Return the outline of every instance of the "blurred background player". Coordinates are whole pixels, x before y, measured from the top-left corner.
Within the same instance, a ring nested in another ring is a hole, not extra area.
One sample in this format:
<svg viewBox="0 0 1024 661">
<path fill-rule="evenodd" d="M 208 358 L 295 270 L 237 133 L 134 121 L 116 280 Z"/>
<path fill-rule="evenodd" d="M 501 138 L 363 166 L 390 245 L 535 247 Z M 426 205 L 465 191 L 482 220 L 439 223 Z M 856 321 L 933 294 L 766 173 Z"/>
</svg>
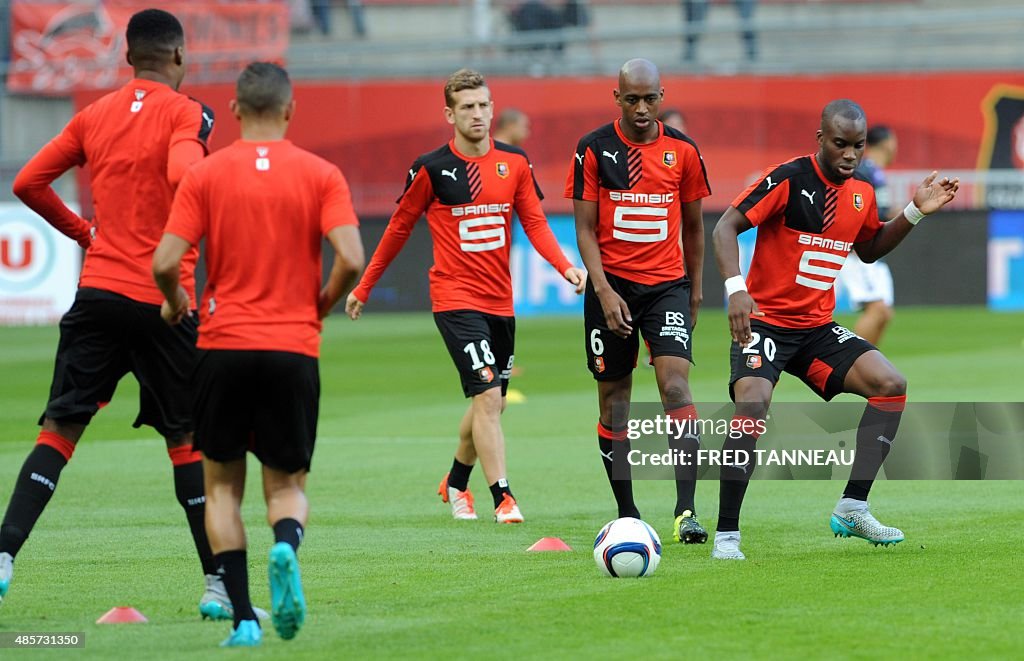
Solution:
<svg viewBox="0 0 1024 661">
<path fill-rule="evenodd" d="M 851 252 L 838 278 L 840 286 L 848 292 L 852 304 L 863 312 L 855 324 L 854 331 L 873 345 L 878 345 L 886 328 L 893 317 L 894 290 L 891 272 L 887 264 L 881 260 L 870 263 L 862 262 L 855 252 Z M 880 220 L 884 222 L 890 218 L 891 195 L 884 169 L 892 163 L 897 153 L 897 139 L 892 130 L 885 125 L 876 125 L 867 130 L 867 144 L 863 159 L 857 169 L 857 174 L 867 179 L 874 187 Z"/>
<path fill-rule="evenodd" d="M 579 249 L 589 276 L 584 303 L 585 341 L 589 367 L 598 385 L 600 415 L 597 430 L 600 451 L 620 516 L 642 518 L 635 504 L 626 456 L 630 450 L 626 430 L 640 333 L 650 348 L 660 395 L 666 416 L 682 421 L 697 419 L 688 380 L 692 357 L 692 335 L 702 297 L 704 241 L 701 199 L 711 195 L 706 173 L 695 142 L 656 120 L 664 93 L 656 66 L 648 60 L 634 59 L 622 65 L 614 95 L 622 117 L 585 135 L 578 144 L 566 183 L 565 196 L 573 200 Z M 696 460 L 691 466 L 676 466 L 677 494 L 673 538 L 684 543 L 706 543 L 707 535 L 695 516 Z M 696 432 L 669 439 L 672 448 L 695 458 L 700 442 Z"/>
<path fill-rule="evenodd" d="M 501 419 L 514 360 L 515 323 L 509 262 L 512 212 L 516 213 L 533 247 L 581 294 L 586 275 L 566 259 L 549 227 L 540 204 L 540 192 L 525 152 L 513 146 L 494 142 L 489 134 L 493 111 L 490 91 L 480 73 L 464 68 L 452 74 L 445 85 L 445 120 L 455 128 L 452 141 L 418 158 L 410 168 L 405 190 L 359 285 L 348 297 L 346 309 L 352 319 L 358 319 L 374 285 L 406 242 L 415 223 L 425 213 L 434 244 L 434 265 L 430 270 L 431 296 L 435 321 L 459 373 L 464 395 L 472 400 L 459 428 L 459 442 L 450 472 L 442 480 L 438 491 L 457 519 L 477 519 L 472 495 L 468 488 L 469 475 L 479 457 L 494 501 L 494 518 L 497 523 L 521 523 L 524 519 L 508 484 Z"/>
<path fill-rule="evenodd" d="M 135 79 L 76 114 L 61 133 L 36 154 L 15 179 L 14 193 L 57 229 L 87 249 L 75 303 L 63 317 L 49 402 L 41 419 L 42 430 L 19 475 L 0 530 L 0 599 L 8 589 L 13 561 L 51 497 L 61 472 L 94 414 L 111 399 L 119 380 L 130 371 L 140 385 L 140 404 L 135 426 L 152 425 L 164 438 L 173 468 L 176 497 L 184 509 L 206 578 L 206 590 L 199 604 L 203 618 L 230 619 L 232 606 L 216 572 L 204 528 L 203 472 L 199 454 L 193 450 L 189 380 L 195 358 L 196 321 L 189 316 L 173 329 L 160 320 L 161 295 L 150 275 L 150 263 L 168 216 L 174 190 L 187 168 L 204 157 L 214 120 L 213 111 L 177 91 L 185 74 L 184 33 L 178 19 L 166 12 L 150 8 L 131 16 L 126 33 L 128 62 L 132 65 Z M 87 164 L 90 170 L 96 220 L 92 225 L 67 208 L 50 186 L 66 170 Z M 197 251 L 190 251 L 183 262 L 183 286 L 192 295 Z"/>
<path fill-rule="evenodd" d="M 868 400 L 857 430 L 855 458 L 848 483 L 833 512 L 829 525 L 836 536 L 863 538 L 876 545 L 897 543 L 905 539 L 902 530 L 881 524 L 870 512 L 866 498 L 895 438 L 906 401 L 906 379 L 873 345 L 832 321 L 835 299 L 832 283 L 851 249 L 870 262 L 894 249 L 922 219 L 955 198 L 959 180 L 938 179 L 934 172 L 921 183 L 908 207 L 888 223 L 879 221 L 872 184 L 854 175 L 866 148 L 867 118 L 859 105 L 843 98 L 825 105 L 817 134 L 818 152 L 771 167 L 738 197 L 717 223 L 712 240 L 726 288 L 730 331 L 732 335 L 730 394 L 737 407 L 724 450 L 745 450 L 752 458 L 777 383 L 783 370 L 798 377 L 826 402 L 841 393 L 854 393 Z M 712 557 L 741 561 L 739 515 L 753 464 L 722 466 L 720 486 L 720 511 Z M 740 274 L 737 235 L 758 226 L 755 250 L 746 281 Z M 806 243 L 794 240 L 794 234 L 829 240 L 805 249 Z"/>
<path fill-rule="evenodd" d="M 182 259 L 206 238 L 207 277 L 198 344 L 201 351 L 193 385 L 197 449 L 202 452 L 206 477 L 207 529 L 217 568 L 234 605 L 233 630 L 223 646 L 259 645 L 262 634 L 249 599 L 245 531 L 240 511 L 246 476 L 246 451 L 250 448 L 261 462 L 268 521 L 276 540 L 268 555 L 273 624 L 283 639 L 292 639 L 304 622 L 306 608 L 296 555 L 310 511 L 304 488 L 315 443 L 320 391 L 318 363 L 321 321 L 358 277 L 365 259 L 348 186 L 338 168 L 284 139 L 295 108 L 288 74 L 276 64 L 252 63 L 240 75 L 231 109 L 241 124 L 241 139 L 190 170 L 179 187 L 164 235 L 154 257 L 152 271 L 165 297 L 163 316 L 171 325 L 188 317 L 190 294 L 179 282 Z M 325 235 L 335 251 L 335 262 L 322 289 L 321 243 Z"/>
<path fill-rule="evenodd" d="M 679 109 L 675 108 L 669 108 L 661 111 L 659 118 L 666 127 L 672 128 L 682 133 L 687 133 L 685 117 Z"/>
<path fill-rule="evenodd" d="M 517 108 L 506 108 L 498 116 L 492 136 L 494 141 L 521 148 L 523 144 L 530 136 L 530 121 L 528 116 L 522 111 Z"/>
</svg>

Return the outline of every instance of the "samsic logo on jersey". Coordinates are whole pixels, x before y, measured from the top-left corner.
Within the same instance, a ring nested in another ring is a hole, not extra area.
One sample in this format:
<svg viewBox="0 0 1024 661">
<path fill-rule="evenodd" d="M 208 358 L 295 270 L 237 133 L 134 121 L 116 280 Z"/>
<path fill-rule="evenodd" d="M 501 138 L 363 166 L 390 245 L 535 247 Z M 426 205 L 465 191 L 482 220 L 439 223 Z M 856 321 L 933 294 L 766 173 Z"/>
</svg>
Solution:
<svg viewBox="0 0 1024 661">
<path fill-rule="evenodd" d="M 818 247 L 840 251 L 848 254 L 853 248 L 853 242 L 845 242 L 819 236 L 814 236 L 806 234 L 801 234 L 798 239 L 798 243 L 802 245 L 808 245 L 812 247 Z"/>
<path fill-rule="evenodd" d="M 859 193 L 853 193 L 853 204 L 854 208 L 858 211 L 862 211 L 864 204 L 863 199 L 863 195 Z"/>
<path fill-rule="evenodd" d="M 663 162 L 667 167 L 671 168 L 675 166 L 677 162 L 677 157 L 675 151 L 663 151 Z"/>
<path fill-rule="evenodd" d="M 674 193 L 637 193 L 625 191 L 609 191 L 609 197 L 611 201 L 617 202 L 647 204 L 671 204 L 674 200 Z"/>
<path fill-rule="evenodd" d="M 496 165 L 496 173 L 499 178 L 506 179 L 509 175 L 509 167 L 507 162 L 497 162 Z"/>
<path fill-rule="evenodd" d="M 453 217 L 459 217 L 483 214 L 491 214 L 506 213 L 510 212 L 511 207 L 510 203 L 505 203 L 501 204 L 496 203 L 490 204 L 469 205 L 460 207 L 452 207 L 451 212 Z"/>
</svg>

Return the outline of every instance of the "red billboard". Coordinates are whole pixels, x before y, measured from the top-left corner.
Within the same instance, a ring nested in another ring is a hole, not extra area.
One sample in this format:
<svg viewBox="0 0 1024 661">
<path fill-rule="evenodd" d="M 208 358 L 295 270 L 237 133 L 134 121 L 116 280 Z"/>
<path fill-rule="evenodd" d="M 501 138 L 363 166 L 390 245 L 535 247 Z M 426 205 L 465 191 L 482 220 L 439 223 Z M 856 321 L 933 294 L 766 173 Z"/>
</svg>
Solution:
<svg viewBox="0 0 1024 661">
<path fill-rule="evenodd" d="M 128 21 L 134 13 L 152 6 L 152 2 L 133 0 L 105 0 L 83 3 L 14 0 L 11 6 L 11 61 L 7 81 L 8 90 L 16 93 L 60 95 L 83 89 L 107 89 L 131 78 L 131 69 L 126 61 L 124 35 Z M 228 2 L 184 0 L 173 4 L 173 13 L 182 22 L 186 36 L 186 49 L 190 78 L 195 81 L 233 80 L 240 67 L 253 59 L 283 61 L 289 42 L 289 14 L 286 0 Z"/>
<path fill-rule="evenodd" d="M 1024 72 L 971 72 L 801 76 L 664 77 L 665 107 L 680 107 L 686 115 L 688 131 L 703 152 L 713 192 L 706 209 L 723 209 L 763 167 L 816 150 L 815 134 L 824 104 L 835 98 L 853 98 L 865 108 L 870 122 L 889 124 L 899 136 L 899 151 L 894 170 L 1007 168 L 1024 161 Z M 288 137 L 340 165 L 349 180 L 358 212 L 365 216 L 390 214 L 403 187 L 408 167 L 417 156 L 451 138 L 452 128 L 443 120 L 443 79 L 432 80 L 303 82 L 296 85 L 297 112 Z M 619 115 L 612 96 L 614 77 L 598 78 L 490 78 L 496 112 L 513 105 L 531 115 L 532 134 L 524 146 L 532 160 L 550 212 L 565 212 L 572 208 L 561 195 L 578 138 Z M 187 78 L 185 91 L 213 108 L 219 114 L 212 145 L 217 149 L 238 137 L 238 126 L 226 108 L 233 95 L 232 85 L 192 85 Z M 96 92 L 77 96 L 79 105 L 96 97 Z"/>
</svg>

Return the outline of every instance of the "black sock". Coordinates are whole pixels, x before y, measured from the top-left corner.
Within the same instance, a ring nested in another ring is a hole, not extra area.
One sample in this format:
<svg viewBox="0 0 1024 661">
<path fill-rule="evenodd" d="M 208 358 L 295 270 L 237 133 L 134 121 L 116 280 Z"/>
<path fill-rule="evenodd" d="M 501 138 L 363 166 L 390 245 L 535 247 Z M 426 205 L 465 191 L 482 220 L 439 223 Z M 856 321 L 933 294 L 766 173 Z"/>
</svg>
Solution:
<svg viewBox="0 0 1024 661">
<path fill-rule="evenodd" d="M 185 513 L 197 553 L 201 562 L 204 574 L 210 575 L 215 574 L 216 568 L 205 528 L 205 498 L 203 469 L 201 460 L 173 466 L 175 493 L 178 501 Z"/>
<path fill-rule="evenodd" d="M 674 467 L 677 499 L 675 507 L 674 516 L 678 517 L 687 510 L 696 515 L 695 494 L 697 475 L 697 453 L 700 448 L 700 441 L 699 430 L 691 423 L 697 419 L 696 408 L 690 404 L 669 409 L 664 412 L 671 419 L 691 424 L 677 437 L 674 431 L 668 436 L 668 444 L 676 457 L 684 457 L 690 465 L 681 465 L 677 462 Z"/>
<path fill-rule="evenodd" d="M 216 574 L 220 576 L 232 605 L 234 614 L 234 628 L 238 627 L 239 623 L 244 620 L 257 620 L 250 601 L 246 549 L 221 552 L 215 555 Z"/>
<path fill-rule="evenodd" d="M 717 532 L 726 532 L 739 531 L 739 517 L 742 504 L 749 481 L 754 469 L 754 451 L 758 435 L 746 434 L 737 434 L 730 432 L 723 446 L 723 450 L 732 451 L 745 450 L 748 454 L 749 462 L 741 467 L 733 465 L 722 465 L 720 476 L 720 505 L 718 523 L 716 528 Z M 738 416 L 733 419 L 731 429 L 737 429 L 737 424 L 754 419 Z"/>
<path fill-rule="evenodd" d="M 870 398 L 859 425 L 856 438 L 856 451 L 850 478 L 842 497 L 866 501 L 873 482 L 881 466 L 888 454 L 899 426 L 906 398 L 903 396 Z"/>
<path fill-rule="evenodd" d="M 467 465 L 460 462 L 456 459 L 453 459 L 453 463 L 448 478 L 448 486 L 459 491 L 466 491 L 468 487 L 468 481 L 474 465 Z"/>
<path fill-rule="evenodd" d="M 275 543 L 282 542 L 288 543 L 296 553 L 304 537 L 304 530 L 302 524 L 294 518 L 283 518 L 273 525 L 273 530 Z"/>
<path fill-rule="evenodd" d="M 9 553 L 12 557 L 17 555 L 52 496 L 62 470 L 67 463 L 67 457 L 52 446 L 38 443 L 29 454 L 24 463 L 16 481 L 14 490 L 0 528 L 0 552 Z"/>
<path fill-rule="evenodd" d="M 618 516 L 640 518 L 640 514 L 634 502 L 629 464 L 626 458 L 630 450 L 630 443 L 626 435 L 625 428 L 618 430 L 611 430 L 599 421 L 598 426 L 598 436 L 599 448 L 608 479 L 618 508 Z M 615 457 L 619 457 L 619 473 L 624 479 L 615 480 Z"/>
<path fill-rule="evenodd" d="M 514 498 L 509 488 L 507 479 L 502 478 L 488 487 L 493 497 L 495 509 L 499 506 L 503 500 L 505 493 Z"/>
</svg>

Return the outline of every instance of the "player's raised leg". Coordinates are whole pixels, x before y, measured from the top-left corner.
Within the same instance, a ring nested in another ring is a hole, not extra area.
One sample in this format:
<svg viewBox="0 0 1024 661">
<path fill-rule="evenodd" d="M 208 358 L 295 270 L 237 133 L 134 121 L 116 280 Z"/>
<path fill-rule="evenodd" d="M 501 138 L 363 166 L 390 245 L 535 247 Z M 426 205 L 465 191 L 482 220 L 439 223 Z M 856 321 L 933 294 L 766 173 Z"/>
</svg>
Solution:
<svg viewBox="0 0 1024 661">
<path fill-rule="evenodd" d="M 898 429 L 906 401 L 906 380 L 879 351 L 868 351 L 859 357 L 846 375 L 844 389 L 868 398 L 867 405 L 858 427 L 855 458 L 850 479 L 830 518 L 830 528 L 836 536 L 862 538 L 877 546 L 881 544 L 887 546 L 904 540 L 904 534 L 900 529 L 882 524 L 870 512 L 867 499 L 874 480 L 890 450 Z"/>
<path fill-rule="evenodd" d="M 205 457 L 203 463 L 206 497 L 206 526 L 217 574 L 222 580 L 232 607 L 233 628 L 229 637 L 222 642 L 221 646 L 253 646 L 261 644 L 262 633 L 250 600 L 248 574 L 246 537 L 240 509 L 244 491 L 246 468 L 244 454 L 243 458 L 221 462 Z"/>
<path fill-rule="evenodd" d="M 263 470 L 264 493 L 267 505 L 268 522 L 273 529 L 275 542 L 269 553 L 268 573 L 270 585 L 273 623 L 281 638 L 287 640 L 293 639 L 305 621 L 306 603 L 302 587 L 297 552 L 304 535 L 304 529 L 308 516 L 308 501 L 304 492 L 306 471 L 287 472 L 264 465 Z"/>
</svg>

